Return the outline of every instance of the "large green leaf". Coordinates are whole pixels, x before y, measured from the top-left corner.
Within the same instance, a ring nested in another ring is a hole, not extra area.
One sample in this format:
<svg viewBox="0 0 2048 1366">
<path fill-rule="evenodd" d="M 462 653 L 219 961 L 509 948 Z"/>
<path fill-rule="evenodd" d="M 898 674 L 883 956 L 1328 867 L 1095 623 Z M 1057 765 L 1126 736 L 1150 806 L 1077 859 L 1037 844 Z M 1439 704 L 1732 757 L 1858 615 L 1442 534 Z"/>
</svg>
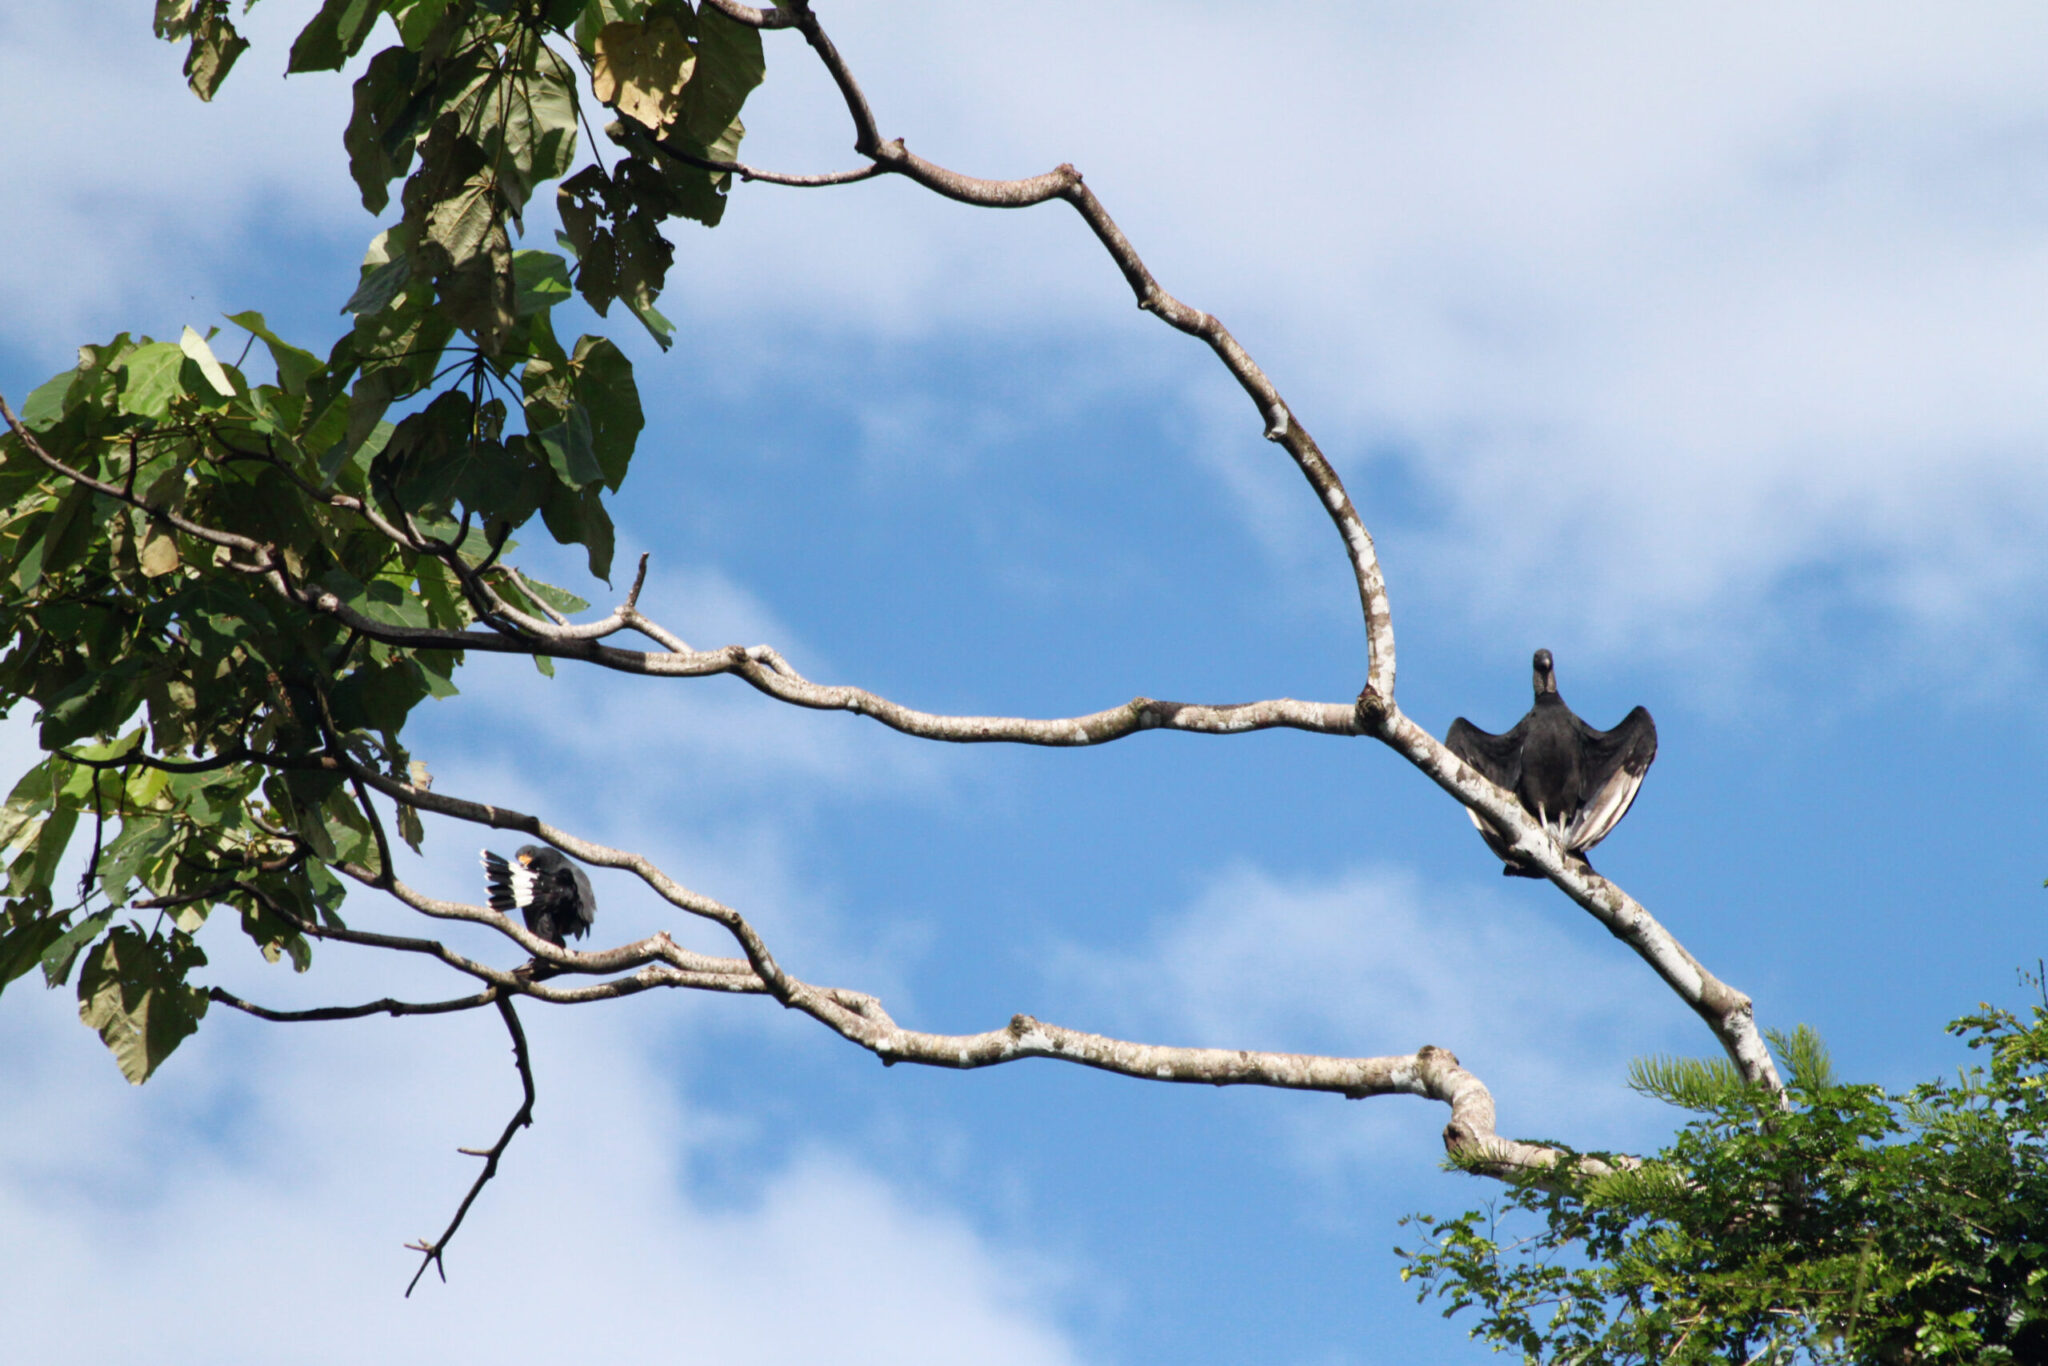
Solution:
<svg viewBox="0 0 2048 1366">
<path fill-rule="evenodd" d="M 405 173 L 411 163 L 418 127 L 416 91 L 421 65 L 418 54 L 403 47 L 386 48 L 372 58 L 366 73 L 353 84 L 353 112 L 344 134 L 344 143 L 364 207 L 373 214 L 381 213 L 389 202 L 388 182 Z"/>
<path fill-rule="evenodd" d="M 121 411 L 144 417 L 160 419 L 168 415 L 172 400 L 180 391 L 180 370 L 186 357 L 178 344 L 150 342 L 140 346 L 128 354 L 123 364 L 125 375 L 120 401 Z"/>
<path fill-rule="evenodd" d="M 325 0 L 320 10 L 295 39 L 290 52 L 286 72 L 293 73 L 339 69 L 347 59 L 356 53 L 385 7 L 381 0 Z"/>
<path fill-rule="evenodd" d="M 279 383 L 288 394 L 303 395 L 306 391 L 306 383 L 309 377 L 322 368 L 322 362 L 312 353 L 283 341 L 271 330 L 260 312 L 245 311 L 227 316 L 229 320 L 263 341 L 270 353 L 277 370 Z"/>
<path fill-rule="evenodd" d="M 424 147 L 420 169 L 407 181 L 404 196 L 408 219 L 421 225 L 420 248 L 438 247 L 437 270 L 458 269 L 487 248 L 495 231 L 501 233 L 500 220 L 503 209 L 498 196 L 498 181 L 485 148 L 465 132 L 458 120 L 446 115 L 435 126 Z"/>
<path fill-rule="evenodd" d="M 564 484 L 578 488 L 601 481 L 605 475 L 596 458 L 589 415 L 580 404 L 571 404 L 563 422 L 534 434 L 556 475 Z"/>
<path fill-rule="evenodd" d="M 209 1003 L 204 989 L 186 983 L 187 972 L 207 962 L 198 946 L 182 933 L 146 935 L 131 926 L 116 927 L 87 957 L 78 986 L 81 1020 L 99 1033 L 130 1082 L 140 1085 L 197 1026 Z"/>
<path fill-rule="evenodd" d="M 534 44 L 531 63 L 506 78 L 511 88 L 493 107 L 503 111 L 494 150 L 507 210 L 520 214 L 536 185 L 565 175 L 574 161 L 577 145 L 577 107 L 572 75 L 563 60 L 545 45 Z"/>
<path fill-rule="evenodd" d="M 527 249 L 513 252 L 516 293 L 515 312 L 522 318 L 552 307 L 570 297 L 573 292 L 566 264 L 560 256 L 550 252 Z"/>
<path fill-rule="evenodd" d="M 8 983 L 32 970 L 64 935 L 66 929 L 64 917 L 47 911 L 47 898 L 10 899 L 0 910 L 0 992 Z"/>
<path fill-rule="evenodd" d="M 614 527 L 600 499 L 601 486 L 593 483 L 574 490 L 559 484 L 553 488 L 541 507 L 545 524 L 559 543 L 585 545 L 590 573 L 608 583 L 614 548 Z"/>
<path fill-rule="evenodd" d="M 180 352 L 196 365 L 207 385 L 219 396 L 233 398 L 237 392 L 227 372 L 212 351 L 206 340 L 188 325 L 184 328 L 179 345 Z"/>
<path fill-rule="evenodd" d="M 700 10 L 696 44 L 697 68 L 683 96 L 676 131 L 707 149 L 721 142 L 735 126 L 746 98 L 765 78 L 765 59 L 759 30 L 731 19 L 707 4 Z M 730 160 L 737 149 L 737 137 L 719 159 Z"/>
<path fill-rule="evenodd" d="M 594 452 L 608 486 L 615 491 L 621 487 L 639 434 L 645 423 L 630 360 L 607 338 L 585 335 L 578 340 L 571 364 L 576 394 L 591 423 Z"/>
</svg>

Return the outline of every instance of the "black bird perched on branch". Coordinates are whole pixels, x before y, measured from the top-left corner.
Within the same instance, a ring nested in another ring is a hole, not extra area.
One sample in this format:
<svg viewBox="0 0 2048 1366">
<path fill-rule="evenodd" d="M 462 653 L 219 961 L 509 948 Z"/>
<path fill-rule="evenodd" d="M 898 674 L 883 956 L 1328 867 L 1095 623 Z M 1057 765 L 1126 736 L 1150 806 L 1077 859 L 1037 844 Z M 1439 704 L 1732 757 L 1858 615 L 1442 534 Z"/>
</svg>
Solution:
<svg viewBox="0 0 2048 1366">
<path fill-rule="evenodd" d="M 1447 734 L 1446 746 L 1482 775 L 1515 794 L 1525 809 L 1555 837 L 1566 852 L 1580 856 L 1607 836 L 1627 812 L 1657 751 L 1656 729 L 1648 710 L 1638 705 L 1611 732 L 1594 729 L 1570 710 L 1558 693 L 1550 651 L 1538 649 L 1533 658 L 1534 706 L 1508 733 L 1497 735 L 1482 731 L 1460 716 Z M 1487 844 L 1505 863 L 1504 876 L 1543 877 L 1541 871 L 1514 856 L 1511 843 L 1495 826 L 1467 809 Z"/>
<path fill-rule="evenodd" d="M 565 936 L 583 937 L 594 922 L 595 900 L 591 886 L 582 868 L 558 851 L 544 846 L 530 845 L 521 847 L 510 862 L 488 849 L 481 851 L 490 906 L 504 914 L 518 908 L 530 932 L 559 947 L 564 945 Z"/>
</svg>

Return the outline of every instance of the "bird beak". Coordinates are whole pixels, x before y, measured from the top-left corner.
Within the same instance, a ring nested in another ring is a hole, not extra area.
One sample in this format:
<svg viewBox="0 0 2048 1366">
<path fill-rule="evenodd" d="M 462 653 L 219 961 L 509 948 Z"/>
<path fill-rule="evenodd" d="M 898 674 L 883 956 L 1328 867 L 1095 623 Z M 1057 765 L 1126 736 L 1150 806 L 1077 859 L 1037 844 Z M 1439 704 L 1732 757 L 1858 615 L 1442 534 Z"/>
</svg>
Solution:
<svg viewBox="0 0 2048 1366">
<path fill-rule="evenodd" d="M 516 856 L 516 861 L 523 866 L 530 866 L 531 860 L 531 856 L 526 854 L 520 854 Z"/>
</svg>

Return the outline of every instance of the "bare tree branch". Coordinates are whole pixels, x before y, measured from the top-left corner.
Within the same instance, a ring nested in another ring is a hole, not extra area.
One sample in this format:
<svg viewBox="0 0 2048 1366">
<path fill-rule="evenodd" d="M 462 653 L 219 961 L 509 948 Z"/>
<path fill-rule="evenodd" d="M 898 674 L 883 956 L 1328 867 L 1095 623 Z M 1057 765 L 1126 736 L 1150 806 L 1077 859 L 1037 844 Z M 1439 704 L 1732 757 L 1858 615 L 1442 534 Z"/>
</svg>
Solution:
<svg viewBox="0 0 2048 1366">
<path fill-rule="evenodd" d="M 214 987 L 209 998 L 266 1021 L 305 1021 L 451 1013 L 495 1004 L 510 1035 L 523 1098 L 440 1238 L 407 1244 L 422 1254 L 408 1296 L 430 1265 L 445 1279 L 444 1252 L 519 1129 L 531 1125 L 536 1089 L 514 996 L 570 1005 L 665 988 L 770 996 L 892 1065 L 899 1062 L 966 1070 L 1043 1057 L 1155 1082 L 1320 1091 L 1344 1096 L 1415 1095 L 1449 1107 L 1444 1146 L 1469 1169 L 1502 1176 L 1570 1169 L 1594 1175 L 1621 1165 L 1499 1136 L 1491 1092 L 1448 1051 L 1428 1044 L 1406 1055 L 1349 1058 L 1161 1045 L 1117 1039 L 1017 1015 L 1004 1027 L 958 1036 L 905 1029 L 869 994 L 811 984 L 786 973 L 756 928 L 737 910 L 677 882 L 642 855 L 592 843 L 525 813 L 431 791 L 355 762 L 326 716 L 327 752 L 307 761 L 238 750 L 193 764 L 138 755 L 84 763 L 96 768 L 136 763 L 189 771 L 235 762 L 332 768 L 352 785 L 374 836 L 378 866 L 336 863 L 340 872 L 428 917 L 488 925 L 570 982 L 494 967 L 428 939 L 303 922 L 255 882 L 237 878 L 180 901 L 235 894 L 256 901 L 307 937 L 430 957 L 484 985 L 473 995 L 432 1002 L 380 1001 L 299 1011 L 273 1011 Z M 1139 699 L 1075 717 L 956 716 L 919 711 L 857 687 L 813 683 L 768 645 L 700 650 L 640 610 L 646 555 L 623 602 L 595 620 L 573 623 L 497 557 L 502 538 L 483 562 L 358 498 L 313 489 L 287 468 L 305 496 L 359 516 L 377 535 L 449 566 L 478 625 L 473 629 L 421 629 L 373 620 L 321 585 L 299 581 L 278 546 L 205 524 L 137 495 L 135 445 L 122 483 L 100 481 L 52 456 L 0 397 L 0 417 L 33 456 L 54 473 L 224 553 L 225 562 L 287 600 L 389 646 L 570 658 L 620 672 L 659 677 L 735 676 L 773 699 L 809 709 L 854 712 L 916 738 L 1084 747 L 1155 729 L 1224 736 L 1275 727 L 1378 739 L 1499 830 L 1516 852 L 1637 953 L 1708 1026 L 1747 1079 L 1782 1090 L 1748 997 L 1716 978 L 1634 898 L 1564 851 L 1513 795 L 1472 770 L 1396 705 L 1396 642 L 1386 585 L 1371 534 L 1340 477 L 1267 375 L 1221 320 L 1170 295 L 1073 165 L 1007 182 L 969 177 L 912 154 L 901 139 L 885 141 L 861 85 L 805 0 L 770 9 L 704 0 L 728 19 L 759 29 L 797 28 L 840 90 L 865 167 L 797 176 L 697 157 L 650 137 L 660 152 L 695 166 L 776 184 L 816 188 L 899 174 L 939 195 L 980 208 L 1023 208 L 1060 199 L 1074 208 L 1123 276 L 1140 308 L 1205 343 L 1256 406 L 1265 437 L 1288 452 L 1340 535 L 1357 589 L 1366 639 L 1365 684 L 1355 704 L 1276 699 L 1222 705 Z M 682 948 L 665 932 L 611 948 L 581 953 L 542 939 L 497 910 L 429 897 L 399 880 L 372 791 L 412 809 L 535 837 L 591 865 L 628 870 L 672 906 L 722 927 L 741 956 L 709 956 Z M 661 648 L 635 651 L 608 642 L 630 631 Z"/>
<path fill-rule="evenodd" d="M 788 9 L 769 8 L 761 9 L 731 0 L 703 0 L 709 5 L 727 17 L 742 24 L 759 29 L 782 29 L 796 26 L 798 21 L 795 15 Z"/>
<path fill-rule="evenodd" d="M 797 23 L 838 84 L 856 125 L 856 148 L 880 164 L 958 202 L 993 208 L 1025 207 L 1059 197 L 1073 205 L 1121 270 L 1140 307 L 1207 343 L 1257 405 L 1268 437 L 1287 449 L 1341 534 L 1356 580 L 1367 633 L 1368 676 L 1349 728 L 1302 725 L 1341 734 L 1372 734 L 1395 749 L 1463 804 L 1514 837 L 1518 851 L 1645 960 L 1709 1026 L 1746 1079 L 1782 1092 L 1782 1083 L 1754 1022 L 1751 999 L 1712 976 L 1642 905 L 1577 860 L 1570 860 L 1514 797 L 1472 771 L 1432 736 L 1401 713 L 1395 702 L 1395 646 L 1390 607 L 1372 538 L 1336 472 L 1259 366 L 1215 316 L 1190 308 L 1161 288 L 1119 227 L 1070 164 L 1027 180 L 987 181 L 964 176 L 915 156 L 900 140 L 882 143 L 860 87 L 804 2 L 795 4 Z M 1077 744 L 1129 733 L 1100 714 L 1068 732 Z M 896 727 L 919 735 L 939 730 L 919 715 Z M 995 725 L 986 738 L 1011 738 L 1019 728 Z M 1044 743 L 1045 728 L 1032 727 L 1019 737 Z M 979 739 L 983 734 L 935 734 L 932 738 Z M 881 708 L 856 709 L 892 724 Z M 782 694 L 736 668 L 764 691 Z"/>
<path fill-rule="evenodd" d="M 424 1239 L 406 1246 L 423 1254 L 421 1263 L 405 1292 L 408 1298 L 430 1264 L 445 1283 L 444 1252 L 483 1188 L 496 1174 L 500 1160 L 518 1130 L 531 1125 L 536 1093 L 525 1034 L 511 1000 L 503 995 L 494 1000 L 512 1040 L 514 1060 L 522 1086 L 522 1101 L 495 1144 L 487 1150 L 462 1150 L 484 1159 L 484 1165 L 448 1225 L 437 1240 Z"/>
<path fill-rule="evenodd" d="M 806 174 L 775 172 L 737 161 L 707 158 L 690 151 L 671 140 L 658 137 L 654 130 L 635 122 L 625 123 L 631 117 L 621 112 L 621 121 L 630 133 L 645 137 L 650 145 L 663 155 L 694 168 L 737 175 L 743 180 L 796 188 L 819 188 L 855 183 L 888 174 L 890 169 L 876 162 L 844 171 Z"/>
<path fill-rule="evenodd" d="M 257 1005 L 216 986 L 207 991 L 210 1000 L 271 1022 L 320 1022 L 360 1018 L 378 1014 L 401 1016 L 442 1014 L 469 1010 L 493 1003 L 499 997 L 495 986 L 471 996 L 434 1002 L 416 1003 L 387 998 L 357 1006 L 327 1007 L 295 1011 L 281 1011 Z"/>
<path fill-rule="evenodd" d="M 1433 736 L 1393 707 L 1377 712 L 1374 733 L 1467 808 L 1479 812 L 1510 838 L 1517 855 L 1543 870 L 1548 878 L 1639 956 L 1705 1021 L 1746 1080 L 1782 1093 L 1783 1084 L 1756 1025 L 1751 998 L 1715 977 L 1639 902 L 1578 859 L 1566 855 L 1545 827 L 1528 814 L 1518 799 L 1473 770 Z M 1369 710 L 1361 698 L 1361 714 Z"/>
<path fill-rule="evenodd" d="M 609 950 L 576 952 L 540 939 L 510 918 L 491 909 L 427 897 L 395 878 L 379 884 L 370 870 L 343 867 L 352 877 L 378 885 L 425 915 L 490 925 L 548 964 L 569 972 L 608 973 L 638 966 L 636 977 L 570 990 L 518 978 L 508 990 L 563 1003 L 656 986 L 770 995 L 893 1065 L 900 1062 L 968 1071 L 1037 1057 L 1065 1061 L 1145 1080 L 1218 1086 L 1243 1085 L 1329 1092 L 1352 1098 L 1405 1093 L 1443 1102 L 1453 1110 L 1444 1138 L 1447 1150 L 1475 1169 L 1496 1174 L 1548 1170 L 1564 1158 L 1560 1150 L 1498 1136 L 1491 1093 L 1446 1050 L 1429 1045 L 1408 1056 L 1353 1058 L 1159 1045 L 1120 1040 L 1016 1015 L 1006 1027 L 962 1036 L 904 1029 L 870 994 L 809 984 L 782 971 L 759 933 L 738 911 L 676 882 L 643 855 L 591 843 L 528 814 L 415 787 L 361 769 L 360 779 L 394 800 L 468 823 L 521 831 L 591 865 L 630 871 L 672 906 L 722 926 L 744 950 L 745 959 L 717 959 L 683 950 L 665 932 Z M 1577 1159 L 1579 1171 L 1607 1170 L 1591 1158 Z"/>
<path fill-rule="evenodd" d="M 775 699 L 811 709 L 852 711 L 919 738 L 953 742 L 1001 742 L 1065 746 L 1098 744 L 1154 728 L 1224 736 L 1277 727 L 1341 735 L 1359 734 L 1351 704 L 1278 699 L 1228 704 L 1187 703 L 1144 698 L 1083 716 L 1058 718 L 947 715 L 916 710 L 858 687 L 812 683 L 768 645 L 693 651 L 679 636 L 642 613 L 637 606 L 648 563 L 643 554 L 629 597 L 604 617 L 577 625 L 547 620 L 518 611 L 491 592 L 476 569 L 452 560 L 466 581 L 488 595 L 489 630 L 455 630 L 403 626 L 371 618 L 347 606 L 331 589 L 294 583 L 281 571 L 282 557 L 272 546 L 190 521 L 74 469 L 49 454 L 0 399 L 0 414 L 32 453 L 55 473 L 173 524 L 180 531 L 252 556 L 247 567 L 283 596 L 311 610 L 327 614 L 369 640 L 410 649 L 466 650 L 578 660 L 622 672 L 655 677 L 706 677 L 730 673 Z M 630 629 L 666 647 L 654 652 L 623 649 L 601 642 Z M 414 544 L 395 528 L 389 534 L 407 546 Z"/>
</svg>

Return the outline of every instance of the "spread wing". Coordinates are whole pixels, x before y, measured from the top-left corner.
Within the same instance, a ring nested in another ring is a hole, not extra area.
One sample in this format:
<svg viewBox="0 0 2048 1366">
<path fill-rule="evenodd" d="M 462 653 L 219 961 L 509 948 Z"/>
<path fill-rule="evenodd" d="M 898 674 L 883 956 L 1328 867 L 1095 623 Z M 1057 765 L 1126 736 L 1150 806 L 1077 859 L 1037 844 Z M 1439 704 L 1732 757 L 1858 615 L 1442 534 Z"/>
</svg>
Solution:
<svg viewBox="0 0 2048 1366">
<path fill-rule="evenodd" d="M 526 867 L 512 864 L 492 851 L 484 849 L 481 853 L 489 904 L 493 909 L 505 914 L 517 908 L 522 910 L 533 902 L 534 874 Z"/>
<path fill-rule="evenodd" d="M 563 927 L 571 937 L 582 937 L 594 924 L 595 906 L 594 893 L 586 874 L 580 866 L 571 863 L 567 870 L 573 882 L 576 903 L 568 910 L 567 923 Z"/>
<path fill-rule="evenodd" d="M 1627 812 L 1658 749 L 1655 725 L 1648 711 L 1639 705 L 1613 731 L 1598 731 L 1576 718 L 1585 762 L 1587 799 L 1564 834 L 1567 849 L 1579 852 L 1593 847 L 1608 835 Z"/>
<path fill-rule="evenodd" d="M 1497 785 L 1513 793 L 1519 783 L 1522 771 L 1523 723 L 1519 722 L 1508 733 L 1496 735 L 1479 729 L 1460 716 L 1454 720 L 1446 736 L 1446 746 L 1472 767 Z"/>
<path fill-rule="evenodd" d="M 1516 791 L 1522 775 L 1522 759 L 1526 718 L 1505 734 L 1487 733 L 1460 716 L 1454 720 L 1446 736 L 1446 746 L 1480 774 L 1511 793 Z M 1491 850 L 1507 864 L 1511 873 L 1518 866 L 1509 842 L 1503 839 L 1499 830 L 1468 807 L 1467 814 Z"/>
</svg>

